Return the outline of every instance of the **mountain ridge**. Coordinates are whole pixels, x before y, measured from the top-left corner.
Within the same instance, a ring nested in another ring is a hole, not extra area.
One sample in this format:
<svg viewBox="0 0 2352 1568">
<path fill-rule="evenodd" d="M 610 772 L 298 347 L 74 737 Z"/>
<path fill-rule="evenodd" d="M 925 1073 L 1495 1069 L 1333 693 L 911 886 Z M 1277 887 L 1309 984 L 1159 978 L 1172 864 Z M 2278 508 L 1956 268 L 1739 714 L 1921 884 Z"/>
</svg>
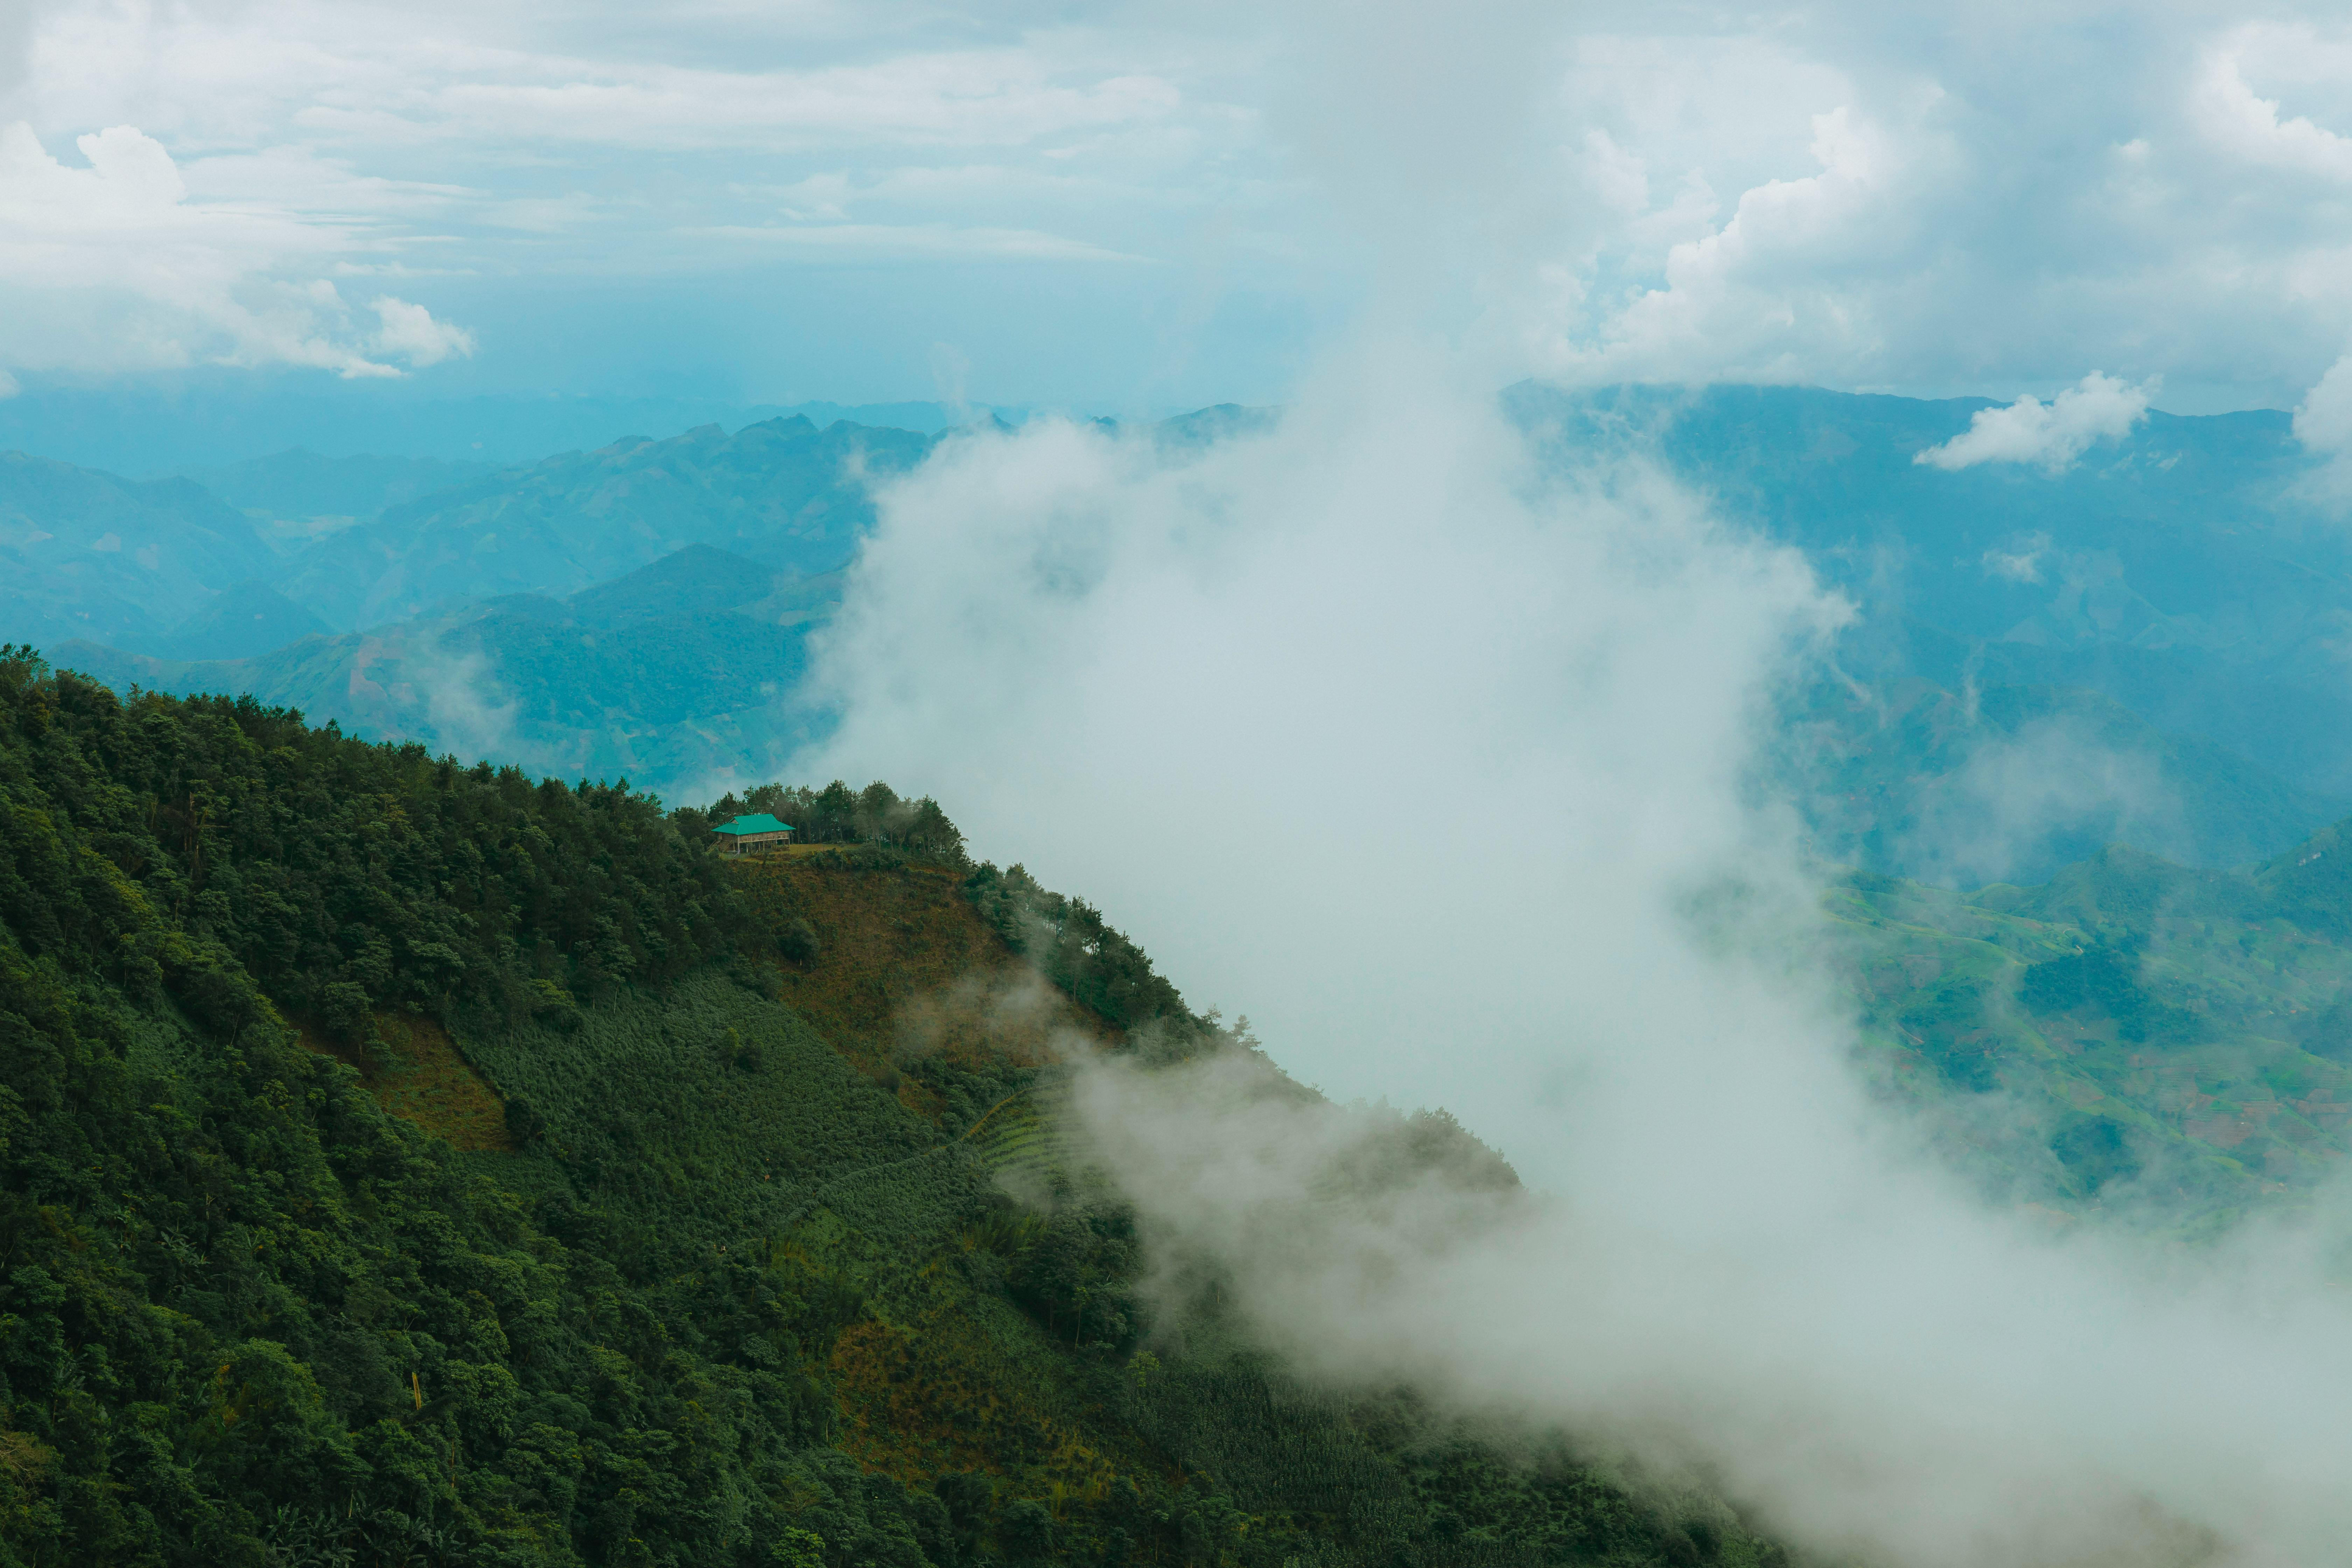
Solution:
<svg viewBox="0 0 2352 1568">
<path fill-rule="evenodd" d="M 530 594 L 507 595 L 363 632 L 317 637 L 240 660 L 192 661 L 133 656 L 75 641 L 57 647 L 58 660 L 125 693 L 134 687 L 179 694 L 233 689 L 373 738 L 425 742 L 437 750 L 506 756 L 562 778 L 628 777 L 666 793 L 778 761 L 809 731 L 793 693 L 809 631 L 828 616 L 842 589 L 838 573 L 804 576 L 697 544 L 563 600 Z"/>
<path fill-rule="evenodd" d="M 561 454 L 389 510 L 373 522 L 335 536 L 304 555 L 279 587 L 331 623 L 360 628 L 422 614 L 438 600 L 523 592 L 569 595 L 694 543 L 723 547 L 768 565 L 814 574 L 845 564 L 872 515 L 868 480 L 909 468 L 930 450 L 930 437 L 840 423 L 821 430 L 798 416 L 749 426 L 732 434 L 709 425 L 662 442 L 630 437 L 592 452 Z"/>
</svg>

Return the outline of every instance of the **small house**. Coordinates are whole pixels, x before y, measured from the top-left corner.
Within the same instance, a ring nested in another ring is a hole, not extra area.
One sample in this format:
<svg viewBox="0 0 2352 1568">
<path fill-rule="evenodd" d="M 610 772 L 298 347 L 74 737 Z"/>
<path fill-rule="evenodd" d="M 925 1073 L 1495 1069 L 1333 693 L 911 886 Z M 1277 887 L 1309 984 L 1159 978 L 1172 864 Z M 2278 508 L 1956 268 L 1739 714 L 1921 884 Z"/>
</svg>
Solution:
<svg viewBox="0 0 2352 1568">
<path fill-rule="evenodd" d="M 730 852 L 738 855 L 787 843 L 793 829 L 768 813 L 737 816 L 710 829 L 714 834 L 720 835 Z"/>
</svg>

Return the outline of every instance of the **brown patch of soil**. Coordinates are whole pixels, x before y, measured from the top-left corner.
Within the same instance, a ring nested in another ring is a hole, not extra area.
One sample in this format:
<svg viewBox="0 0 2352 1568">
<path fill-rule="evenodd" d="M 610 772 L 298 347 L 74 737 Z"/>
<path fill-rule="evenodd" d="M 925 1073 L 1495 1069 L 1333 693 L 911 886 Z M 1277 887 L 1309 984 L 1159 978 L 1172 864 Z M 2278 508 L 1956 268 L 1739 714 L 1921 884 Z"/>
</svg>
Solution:
<svg viewBox="0 0 2352 1568">
<path fill-rule="evenodd" d="M 818 955 L 810 965 L 781 965 L 782 997 L 861 1070 L 887 1082 L 897 1065 L 935 1052 L 971 1068 L 1006 1058 L 1029 1067 L 1060 1059 L 1073 1033 L 1107 1045 L 1118 1032 L 1055 989 L 980 919 L 950 871 L 921 865 L 895 869 L 856 868 L 831 862 L 814 846 L 809 852 L 746 861 L 740 873 L 763 891 L 772 919 L 805 919 L 817 935 Z M 910 1080 L 900 1079 L 899 1099 L 917 1114 L 936 1117 L 935 1097 Z"/>
<path fill-rule="evenodd" d="M 354 1067 L 370 1093 L 387 1112 L 409 1120 L 463 1152 L 510 1152 L 513 1146 L 505 1124 L 503 1101 L 464 1059 L 454 1041 L 440 1026 L 429 1020 L 382 1013 L 375 1017 L 378 1040 L 364 1047 L 329 1040 L 306 1027 L 299 1032 L 305 1047 Z"/>
<path fill-rule="evenodd" d="M 951 1470 L 1023 1471 L 1024 1480 L 1046 1482 L 1056 1496 L 1097 1497 L 1114 1481 L 1119 1468 L 1069 1416 L 1043 1408 L 1019 1392 L 1034 1377 L 1006 1359 L 990 1336 L 952 1309 L 923 1324 L 919 1332 L 868 1319 L 840 1335 L 828 1368 L 840 1401 L 839 1445 L 869 1470 L 888 1474 L 912 1487 Z"/>
</svg>

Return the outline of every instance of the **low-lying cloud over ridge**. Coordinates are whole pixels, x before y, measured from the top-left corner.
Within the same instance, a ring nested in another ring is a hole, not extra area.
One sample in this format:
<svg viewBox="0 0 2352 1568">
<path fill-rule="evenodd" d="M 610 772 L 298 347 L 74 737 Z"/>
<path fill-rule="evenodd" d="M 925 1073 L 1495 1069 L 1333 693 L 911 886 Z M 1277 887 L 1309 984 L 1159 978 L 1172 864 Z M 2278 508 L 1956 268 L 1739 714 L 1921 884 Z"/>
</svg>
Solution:
<svg viewBox="0 0 2352 1568">
<path fill-rule="evenodd" d="M 1930 1568 L 2057 1563 L 2311 1563 L 2352 1535 L 2352 1416 L 2334 1393 L 2352 1373 L 2352 1321 L 2307 1240 L 2273 1237 L 2198 1259 L 2158 1255 L 2124 1237 L 2054 1237 L 2030 1215 L 1990 1208 L 1870 1103 L 1846 1068 L 1853 1026 L 1801 940 L 1813 901 L 1780 813 L 1752 799 L 1748 768 L 1774 690 L 1801 672 L 1845 615 L 1790 554 L 1729 531 L 1638 465 L 1547 483 L 1484 400 L 1429 394 L 1436 369 L 1378 355 L 1338 369 L 1275 429 L 1187 455 L 1068 424 L 961 437 L 891 490 L 819 668 L 844 723 L 807 776 L 887 776 L 953 795 L 972 840 L 1115 910 L 1199 1002 L 1246 1008 L 1286 1067 L 1339 1093 L 1448 1106 L 1517 1163 L 1537 1191 L 1517 1201 L 1427 1187 L 1358 1210 L 1328 1198 L 1351 1135 L 1345 1116 L 1258 1095 L 1231 1066 L 1156 1076 L 1105 1065 L 1083 1079 L 1077 1113 L 1142 1214 L 1158 1257 L 1203 1256 L 1230 1271 L 1249 1320 L 1315 1375 L 1349 1383 L 1404 1378 L 1444 1401 L 1554 1423 L 1700 1468 L 1801 1545 Z"/>
<path fill-rule="evenodd" d="M 1728 529 L 1642 464 L 1599 459 L 1571 478 L 1539 473 L 1484 390 L 1508 377 L 1432 350 L 1419 285 L 1475 236 L 1501 313 L 1457 337 L 1544 357 L 1544 308 L 1506 286 L 1534 250 L 1511 193 L 1441 177 L 1508 163 L 1517 129 L 1491 97 L 1457 121 L 1447 94 L 1530 75 L 1532 12 L 1498 6 L 1395 94 L 1368 31 L 1327 56 L 1350 79 L 1300 99 L 1339 117 L 1301 140 L 1397 276 L 1389 335 L 1365 330 L 1273 426 L 1182 451 L 1066 423 L 961 437 L 891 488 L 814 671 L 842 726 L 800 776 L 879 776 L 952 800 L 972 842 L 1115 912 L 1196 1002 L 1247 1010 L 1284 1066 L 1338 1094 L 1448 1107 L 1515 1161 L 1534 1190 L 1516 1200 L 1424 1184 L 1350 1207 L 1327 1177 L 1349 1157 L 1350 1118 L 1256 1093 L 1246 1062 L 1151 1075 L 1108 1064 L 1082 1075 L 1075 1112 L 1135 1202 L 1159 1259 L 1202 1256 L 1227 1271 L 1256 1330 L 1315 1376 L 1411 1381 L 1435 1397 L 1570 1427 L 1696 1467 L 1803 1547 L 1919 1568 L 2308 1564 L 2352 1540 L 2352 1308 L 2328 1282 L 2325 1236 L 2263 1230 L 2191 1257 L 2087 1228 L 2064 1237 L 1985 1200 L 1870 1102 L 1848 1068 L 1854 1030 L 1806 934 L 1818 910 L 1786 805 L 1759 797 L 1756 767 L 1776 695 L 1813 673 L 1848 615 L 1791 553 Z M 2143 395 L 2099 375 L 2055 401 L 1990 410 L 1950 450 L 1957 459 L 2063 463 L 2140 417 Z M 1885 110 L 1815 127 L 1822 184 L 1756 202 L 1755 235 L 1811 244 L 1822 204 L 1867 209 L 1902 161 L 1874 140 Z M 1633 205 L 1647 174 L 1620 142 L 1587 142 Z M 1804 295 L 1806 273 L 1756 252 L 1764 273 Z M 1717 301 L 1744 310 L 1762 297 L 1744 283 Z M 1881 237 L 1887 256 L 1925 240 L 1908 229 Z"/>
</svg>

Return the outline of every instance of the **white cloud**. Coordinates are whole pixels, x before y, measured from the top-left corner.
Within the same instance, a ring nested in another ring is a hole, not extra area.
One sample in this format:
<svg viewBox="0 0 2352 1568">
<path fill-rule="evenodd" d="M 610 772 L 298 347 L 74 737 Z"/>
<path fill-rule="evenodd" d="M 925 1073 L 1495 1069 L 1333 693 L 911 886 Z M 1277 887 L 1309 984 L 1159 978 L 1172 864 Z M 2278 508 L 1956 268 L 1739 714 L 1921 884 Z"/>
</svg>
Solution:
<svg viewBox="0 0 2352 1568">
<path fill-rule="evenodd" d="M 1143 259 L 1098 246 L 1036 231 L 955 226 L 944 225 L 812 224 L 730 226 L 709 231 L 712 236 L 785 254 L 824 255 L 847 260 L 971 259 L 1043 261 L 1131 262 Z"/>
<path fill-rule="evenodd" d="M 444 222 L 482 206 L 481 195 L 461 184 L 392 179 L 356 173 L 346 159 L 327 156 L 311 148 L 280 144 L 250 152 L 214 153 L 184 161 L 179 168 L 191 197 L 203 202 L 286 212 L 321 221 L 362 222 L 391 216 Z"/>
<path fill-rule="evenodd" d="M 519 142 L 572 141 L 628 147 L 779 149 L 851 145 L 1015 146 L 1166 117 L 1181 104 L 1175 86 L 1150 75 L 1111 75 L 1070 80 L 1058 78 L 1035 50 L 971 50 L 801 71 L 718 70 L 597 62 L 509 60 L 517 75 L 558 75 L 557 80 L 476 80 L 448 84 L 422 103 L 412 122 L 426 132 Z"/>
<path fill-rule="evenodd" d="M 2338 358 L 2305 395 L 2294 412 L 2294 431 L 2300 443 L 2322 462 L 2309 480 L 2313 493 L 2338 502 L 2352 497 L 2352 352 Z"/>
<path fill-rule="evenodd" d="M 2050 541 L 2046 534 L 2036 533 L 2011 550 L 2004 550 L 1997 546 L 1987 550 L 1980 559 L 1987 575 L 2023 584 L 2042 582 L 2041 561 L 2048 551 Z"/>
<path fill-rule="evenodd" d="M 404 359 L 414 366 L 429 366 L 450 357 L 470 357 L 476 349 L 473 334 L 462 328 L 435 319 L 425 308 L 385 295 L 372 301 L 370 307 L 378 316 L 382 326 L 373 341 L 377 353 Z"/>
<path fill-rule="evenodd" d="M 2313 451 L 2336 455 L 2352 451 L 2352 353 L 2338 358 L 2309 392 L 2294 413 L 2294 431 L 2299 440 Z"/>
<path fill-rule="evenodd" d="M 2243 46 L 2248 40 L 2242 33 L 2238 47 L 2215 50 L 2208 59 L 2198 99 L 2199 116 L 2208 134 L 2221 146 L 2251 162 L 2298 170 L 2333 180 L 2352 180 L 2352 139 L 2319 125 L 2306 115 L 2283 119 L 2278 99 L 2259 97 L 2243 75 Z M 2305 47 L 2314 43 L 2306 29 L 2300 29 Z"/>
<path fill-rule="evenodd" d="M 1759 23 L 1735 10 L 1681 16 L 1618 2 L 1569 12 L 1506 5 L 1442 28 L 1409 5 L 1340 40 L 1315 5 L 1153 16 L 1040 7 L 736 10 L 697 0 L 534 8 L 514 0 L 265 0 L 168 6 L 46 0 L 8 12 L 31 50 L 13 109 L 55 147 L 92 126 L 133 121 L 173 151 L 190 208 L 233 206 L 394 252 L 412 271 L 462 270 L 489 280 L 471 296 L 532 325 L 497 336 L 504 356 L 546 328 L 527 296 L 547 273 L 659 280 L 719 269 L 1003 261 L 952 310 L 997 320 L 1024 268 L 1121 255 L 1171 264 L 1091 285 L 1135 338 L 1100 350 L 1089 380 L 1160 354 L 1216 376 L 1220 355 L 1292 366 L 1371 274 L 1419 255 L 1432 319 L 1503 347 L 1502 378 L 1805 381 L 1874 390 L 2011 395 L 2091 363 L 2134 383 L 2161 375 L 2174 407 L 2290 405 L 2352 330 L 2352 41 L 2339 15 L 2294 0 L 2261 25 L 2231 27 L 2179 7 L 2142 8 L 2090 38 L 2065 13 L 1954 17 L 1934 43 L 1886 8 L 1844 0 Z M 794 235 L 712 247 L 709 236 L 772 226 L 782 211 Z M 1318 70 L 1347 79 L 1330 92 L 1294 90 Z M 1286 389 L 1251 380 L 1223 394 L 1271 399 Z"/>
<path fill-rule="evenodd" d="M 1895 142 L 1851 108 L 1843 106 L 1814 116 L 1808 153 L 1820 172 L 1791 179 L 1769 178 L 1744 192 L 1726 223 L 1668 248 L 1658 285 L 1640 289 L 1597 321 L 1593 341 L 1563 334 L 1549 344 L 1548 370 L 1584 380 L 1676 379 L 1705 364 L 1706 375 L 1790 381 L 1866 361 L 1882 332 L 1864 300 L 1828 283 L 1823 268 L 1850 268 L 1885 248 L 1901 214 L 1888 210 L 1887 196 L 1906 174 Z M 1686 189 L 1684 210 L 1694 215 L 1712 205 L 1712 195 L 1701 185 Z M 1613 176 L 1621 194 L 1632 190 L 1622 175 Z"/>
<path fill-rule="evenodd" d="M 356 320 L 328 275 L 362 245 L 350 225 L 320 223 L 254 204 L 192 201 L 179 168 L 163 144 L 132 126 L 119 125 L 77 138 L 88 168 L 67 166 L 47 152 L 27 124 L 0 126 L 0 279 L 5 279 L 12 308 L 0 315 L 0 364 L 20 370 L 131 371 L 212 363 L 310 366 L 349 377 L 397 375 L 398 368 L 373 355 L 389 351 L 424 365 L 471 343 L 463 331 L 433 321 L 424 308 L 390 300 L 373 333 Z"/>
<path fill-rule="evenodd" d="M 1603 215 L 1586 247 L 1556 256 L 1556 287 L 1528 339 L 1544 373 L 1567 379 L 1801 381 L 1944 396 L 2045 384 L 2061 365 L 2103 363 L 2131 382 L 2161 377 L 2176 405 L 2189 410 L 2287 403 L 2325 367 L 2313 348 L 2352 329 L 2352 208 L 2340 191 L 2352 160 L 2352 45 L 2338 16 L 2270 23 L 2221 35 L 2175 8 L 2146 9 L 2092 46 L 2064 17 L 1952 22 L 1946 47 L 1928 48 L 1887 12 L 1845 4 L 1756 36 L 1688 37 L 1616 11 L 1579 42 L 1559 136 Z M 1727 219 L 1708 214 L 1711 192 L 1742 193 Z M 1639 167 L 1651 193 L 1639 211 L 1625 171 Z M 1822 135 L 1825 117 L 1843 114 L 1843 137 Z"/>
<path fill-rule="evenodd" d="M 1986 463 L 2032 463 L 2053 474 L 2063 471 L 2097 439 L 2120 437 L 2147 416 L 2150 391 L 2095 371 L 2046 404 L 2029 395 L 2009 405 L 1978 410 L 1967 431 L 1937 446 L 1915 454 L 1914 462 L 1951 471 Z"/>
</svg>

